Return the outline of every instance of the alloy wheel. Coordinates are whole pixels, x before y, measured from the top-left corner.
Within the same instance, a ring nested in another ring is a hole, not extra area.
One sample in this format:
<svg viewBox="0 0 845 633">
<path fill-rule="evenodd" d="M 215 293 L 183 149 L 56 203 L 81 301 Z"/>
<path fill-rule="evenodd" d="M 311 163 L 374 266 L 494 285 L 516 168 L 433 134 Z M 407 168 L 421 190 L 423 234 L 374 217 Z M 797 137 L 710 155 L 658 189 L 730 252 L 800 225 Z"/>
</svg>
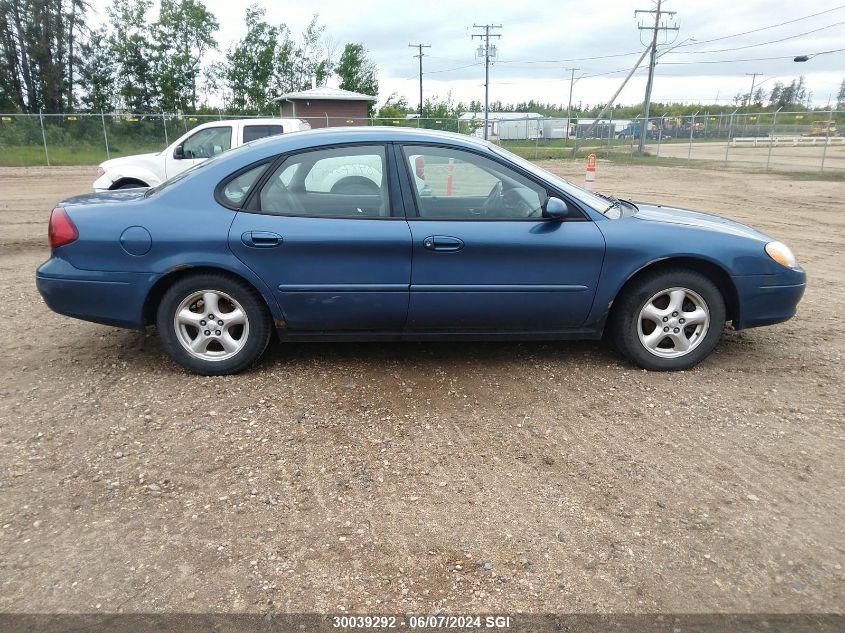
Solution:
<svg viewBox="0 0 845 633">
<path fill-rule="evenodd" d="M 706 302 L 699 294 L 689 288 L 679 287 L 672 287 L 656 293 L 645 303 L 640 311 L 637 322 L 639 340 L 646 350 L 656 356 L 663 358 L 677 358 L 688 354 L 703 342 L 710 325 L 710 312 Z"/>
<path fill-rule="evenodd" d="M 226 293 L 216 290 L 201 290 L 190 294 L 179 305 L 174 314 L 173 325 L 179 342 L 190 355 L 205 361 L 221 361 L 231 358 L 243 349 L 249 337 L 249 320 L 246 312 L 236 300 Z"/>
</svg>

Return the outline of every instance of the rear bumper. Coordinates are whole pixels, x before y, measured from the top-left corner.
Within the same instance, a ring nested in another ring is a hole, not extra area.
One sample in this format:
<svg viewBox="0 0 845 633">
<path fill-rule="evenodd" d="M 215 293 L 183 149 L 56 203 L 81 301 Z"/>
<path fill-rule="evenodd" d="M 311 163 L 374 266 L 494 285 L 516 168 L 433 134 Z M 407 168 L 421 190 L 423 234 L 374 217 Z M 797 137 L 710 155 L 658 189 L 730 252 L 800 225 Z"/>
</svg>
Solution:
<svg viewBox="0 0 845 633">
<path fill-rule="evenodd" d="M 732 278 L 738 293 L 739 305 L 739 318 L 734 320 L 735 330 L 769 325 L 786 321 L 796 314 L 797 306 L 806 290 L 806 273 L 802 270 L 790 270 L 778 275 L 760 275 L 738 276 Z"/>
<path fill-rule="evenodd" d="M 143 329 L 143 307 L 151 275 L 134 273 L 91 271 L 78 269 L 61 258 L 53 257 L 36 270 L 36 286 L 48 307 L 59 314 L 104 324 L 133 329 Z"/>
</svg>

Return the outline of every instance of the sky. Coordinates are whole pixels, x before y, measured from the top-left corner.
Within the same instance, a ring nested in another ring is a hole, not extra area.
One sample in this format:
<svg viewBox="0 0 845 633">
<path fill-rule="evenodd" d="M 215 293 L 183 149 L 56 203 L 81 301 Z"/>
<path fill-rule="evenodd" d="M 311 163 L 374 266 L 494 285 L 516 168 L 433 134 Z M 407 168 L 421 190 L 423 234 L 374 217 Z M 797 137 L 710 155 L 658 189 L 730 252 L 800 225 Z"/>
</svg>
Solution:
<svg viewBox="0 0 845 633">
<path fill-rule="evenodd" d="M 413 107 L 419 102 L 418 63 L 410 43 L 430 44 L 423 60 L 424 97 L 451 95 L 454 101 L 484 100 L 484 63 L 475 55 L 480 41 L 471 39 L 474 24 L 498 24 L 497 57 L 490 70 L 490 99 L 510 103 L 530 100 L 566 104 L 569 97 L 571 67 L 576 67 L 573 104 L 606 103 L 641 54 L 648 32 L 639 32 L 638 23 L 648 21 L 650 16 L 634 16 L 634 9 L 653 9 L 657 0 L 583 0 L 453 1 L 319 0 L 307 2 L 257 1 L 267 9 L 267 21 L 286 24 L 297 35 L 316 12 L 339 53 L 346 42 L 362 42 L 379 68 L 380 104 L 393 92 L 405 97 Z M 845 48 L 845 5 L 833 0 L 805 0 L 799 3 L 763 0 L 663 0 L 663 10 L 677 12 L 668 22 L 680 28 L 659 38 L 661 55 L 656 71 L 652 102 L 693 102 L 730 104 L 737 93 L 749 91 L 752 78 L 745 73 L 761 73 L 755 83 L 768 91 L 777 80 L 786 82 L 803 73 L 816 107 L 835 101 L 840 83 L 845 77 L 845 50 L 818 56 L 805 63 L 792 62 L 794 56 Z M 235 0 L 206 0 L 206 5 L 219 19 L 218 41 L 223 52 L 244 34 L 243 13 L 249 3 Z M 622 91 L 616 102 L 627 105 L 643 101 L 646 81 L 645 63 Z M 734 37 L 725 36 L 763 29 Z"/>
</svg>

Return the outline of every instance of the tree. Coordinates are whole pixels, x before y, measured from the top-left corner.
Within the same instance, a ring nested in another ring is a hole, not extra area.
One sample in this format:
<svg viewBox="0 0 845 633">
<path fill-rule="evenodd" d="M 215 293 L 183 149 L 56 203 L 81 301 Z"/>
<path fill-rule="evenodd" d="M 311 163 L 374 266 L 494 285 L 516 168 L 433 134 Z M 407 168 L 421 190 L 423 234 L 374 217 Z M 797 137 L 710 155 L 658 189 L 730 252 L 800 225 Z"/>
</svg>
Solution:
<svg viewBox="0 0 845 633">
<path fill-rule="evenodd" d="M 312 80 L 319 86 L 324 84 L 331 75 L 333 68 L 332 49 L 324 35 L 326 26 L 319 23 L 319 16 L 315 14 L 302 34 L 299 43 L 294 50 L 284 51 L 281 61 L 285 62 L 290 74 L 287 84 L 287 91 L 303 90 L 311 87 Z M 280 82 L 282 87 L 285 83 Z"/>
<path fill-rule="evenodd" d="M 845 109 L 845 79 L 843 79 L 840 86 L 837 96 L 837 100 L 836 105 L 837 109 L 842 110 L 840 109 Z"/>
<path fill-rule="evenodd" d="M 775 83 L 770 94 L 769 100 L 769 104 L 774 107 L 783 108 L 791 106 L 800 106 L 805 103 L 807 95 L 807 90 L 804 75 L 794 79 L 787 86 L 779 81 Z"/>
<path fill-rule="evenodd" d="M 378 111 L 377 115 L 379 118 L 394 119 L 405 119 L 406 114 L 413 112 L 408 103 L 407 99 L 394 92 L 387 99 Z"/>
<path fill-rule="evenodd" d="M 116 64 L 109 50 L 108 37 L 104 27 L 90 33 L 86 41 L 82 43 L 82 57 L 84 61 L 80 68 L 80 82 L 86 90 L 81 99 L 82 104 L 88 109 L 95 112 L 104 112 L 113 110 L 115 105 L 115 80 Z"/>
<path fill-rule="evenodd" d="M 267 109 L 271 98 L 271 86 L 278 83 L 278 75 L 285 76 L 290 74 L 288 56 L 292 47 L 289 31 L 285 25 L 272 26 L 264 20 L 266 10 L 258 5 L 251 5 L 245 12 L 246 34 L 236 45 L 227 52 L 227 64 L 223 71 L 224 80 L 231 93 L 231 107 L 241 110 L 258 112 Z"/>
<path fill-rule="evenodd" d="M 341 55 L 336 69 L 336 73 L 340 79 L 340 88 L 373 96 L 378 97 L 379 86 L 377 76 L 378 69 L 375 63 L 367 57 L 367 52 L 362 43 L 347 43 Z M 375 109 L 375 102 L 368 102 L 368 116 L 373 116 Z"/>
<path fill-rule="evenodd" d="M 202 63 L 207 52 L 217 48 L 215 34 L 219 27 L 217 19 L 204 5 L 201 0 L 162 0 L 158 20 L 153 26 L 152 30 L 155 36 L 155 73 L 160 93 L 159 106 L 164 109 L 196 110 L 198 86 L 201 77 Z"/>
<path fill-rule="evenodd" d="M 83 0 L 0 0 L 0 99 L 20 110 L 33 112 L 43 108 L 46 112 L 61 112 L 74 104 L 74 89 L 77 85 L 76 72 L 81 60 L 75 45 L 78 36 L 84 34 L 87 5 Z"/>
<path fill-rule="evenodd" d="M 153 61 L 152 33 L 146 19 L 146 14 L 151 6 L 151 0 L 113 0 L 107 11 L 112 28 L 107 40 L 108 50 L 115 66 L 115 81 L 114 92 L 123 107 L 136 112 L 152 110 L 157 99 L 157 89 Z"/>
</svg>

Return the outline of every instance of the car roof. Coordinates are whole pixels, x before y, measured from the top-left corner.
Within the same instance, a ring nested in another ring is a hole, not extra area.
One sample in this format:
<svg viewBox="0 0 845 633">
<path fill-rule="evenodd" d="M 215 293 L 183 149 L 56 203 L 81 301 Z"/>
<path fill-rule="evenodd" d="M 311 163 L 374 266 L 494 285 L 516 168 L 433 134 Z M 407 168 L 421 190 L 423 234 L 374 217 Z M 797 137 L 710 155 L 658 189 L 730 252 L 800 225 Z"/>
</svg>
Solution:
<svg viewBox="0 0 845 633">
<path fill-rule="evenodd" d="M 355 127 L 330 127 L 293 132 L 288 134 L 261 139 L 254 142 L 264 148 L 273 147 L 277 152 L 314 146 L 361 142 L 403 142 L 442 143 L 488 149 L 488 143 L 475 137 L 464 134 L 434 130 L 405 127 L 381 126 L 359 126 Z"/>
</svg>

